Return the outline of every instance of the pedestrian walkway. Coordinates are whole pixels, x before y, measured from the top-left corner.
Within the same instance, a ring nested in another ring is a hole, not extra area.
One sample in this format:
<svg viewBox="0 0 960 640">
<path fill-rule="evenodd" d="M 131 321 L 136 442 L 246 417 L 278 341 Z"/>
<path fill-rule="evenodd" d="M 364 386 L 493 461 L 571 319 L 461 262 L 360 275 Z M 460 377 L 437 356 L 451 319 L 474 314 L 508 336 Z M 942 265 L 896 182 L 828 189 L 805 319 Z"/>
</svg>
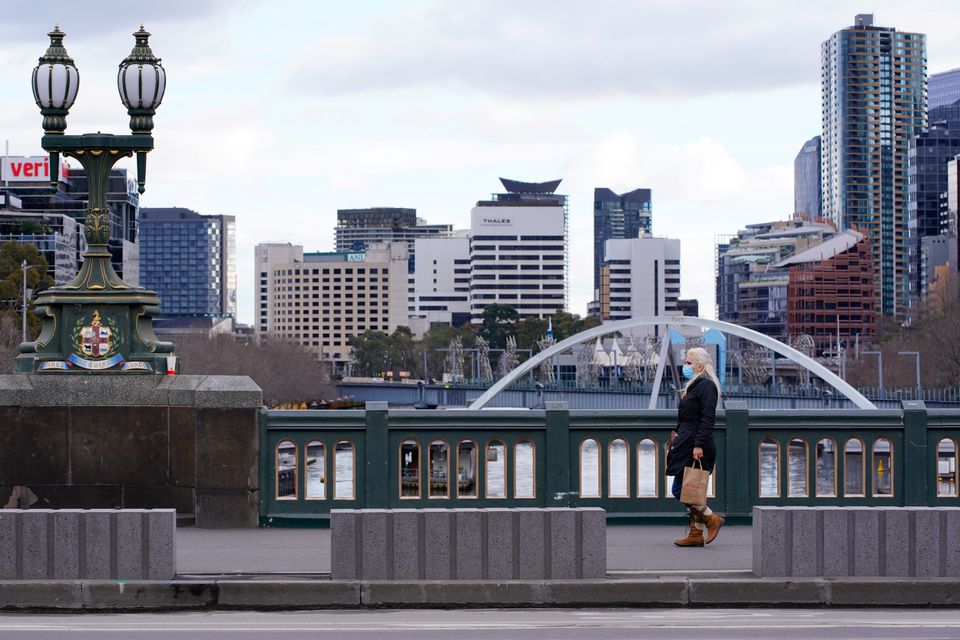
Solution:
<svg viewBox="0 0 960 640">
<path fill-rule="evenodd" d="M 307 574 L 330 573 L 330 529 L 200 529 L 185 527 L 177 529 L 177 568 L 180 575 L 227 574 Z M 639 572 L 663 576 L 717 572 L 750 572 L 752 563 L 751 530 L 750 526 L 725 526 L 715 542 L 703 548 L 677 548 L 671 542 L 684 535 L 686 529 L 673 525 L 607 526 L 607 566 L 612 578 Z"/>
</svg>

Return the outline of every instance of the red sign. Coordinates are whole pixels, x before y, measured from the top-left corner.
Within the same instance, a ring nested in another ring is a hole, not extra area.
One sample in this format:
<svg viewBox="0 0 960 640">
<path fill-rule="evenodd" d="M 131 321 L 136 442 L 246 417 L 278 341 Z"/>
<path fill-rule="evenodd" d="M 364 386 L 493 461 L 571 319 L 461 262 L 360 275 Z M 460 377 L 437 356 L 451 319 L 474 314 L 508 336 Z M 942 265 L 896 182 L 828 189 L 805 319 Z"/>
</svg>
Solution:
<svg viewBox="0 0 960 640">
<path fill-rule="evenodd" d="M 11 182 L 49 182 L 50 178 L 49 157 L 45 156 L 25 157 L 14 157 L 0 157 L 0 180 Z M 69 176 L 69 168 L 63 160 L 60 164 L 60 180 Z"/>
</svg>

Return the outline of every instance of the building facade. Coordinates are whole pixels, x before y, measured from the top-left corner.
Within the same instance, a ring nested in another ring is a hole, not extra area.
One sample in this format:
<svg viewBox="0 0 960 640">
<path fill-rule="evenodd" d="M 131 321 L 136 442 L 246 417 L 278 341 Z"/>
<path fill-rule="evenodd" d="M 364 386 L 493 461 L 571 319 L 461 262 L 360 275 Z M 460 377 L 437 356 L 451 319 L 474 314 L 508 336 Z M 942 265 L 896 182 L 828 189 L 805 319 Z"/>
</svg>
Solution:
<svg viewBox="0 0 960 640">
<path fill-rule="evenodd" d="M 874 278 L 881 313 L 905 320 L 910 308 L 907 187 L 908 155 L 911 139 L 927 127 L 926 66 L 926 39 L 923 34 L 902 32 L 873 25 L 873 15 L 856 15 L 854 25 L 833 34 L 821 47 L 822 105 L 821 177 L 823 213 L 835 221 L 840 229 L 855 229 L 866 235 L 877 269 Z"/>
<path fill-rule="evenodd" d="M 794 162 L 794 213 L 802 214 L 812 219 L 820 216 L 822 211 L 821 202 L 821 136 L 816 136 L 804 143 Z"/>
<path fill-rule="evenodd" d="M 451 237 L 453 225 L 445 224 L 428 225 L 423 219 L 416 217 L 416 209 L 410 208 L 377 207 L 360 209 L 342 209 L 337 211 L 337 225 L 335 229 L 335 251 L 343 253 L 363 253 L 369 245 L 396 242 L 402 242 L 406 244 L 410 262 L 409 267 L 411 274 L 414 267 L 416 238 Z"/>
<path fill-rule="evenodd" d="M 776 264 L 800 251 L 818 244 L 836 231 L 833 224 L 821 220 L 811 221 L 799 215 L 789 220 L 753 224 L 738 232 L 736 236 L 724 239 L 717 247 L 716 284 L 717 319 L 741 325 L 782 341 L 787 341 L 787 297 L 788 275 L 785 270 L 776 268 Z"/>
<path fill-rule="evenodd" d="M 478 202 L 471 212 L 470 245 L 470 309 L 472 322 L 479 324 L 484 308 L 492 304 L 505 304 L 515 308 L 521 319 L 528 317 L 547 318 L 566 308 L 567 286 L 567 196 L 554 193 L 561 180 L 544 183 L 527 183 L 500 178 L 507 192 L 494 195 L 491 200 Z"/>
<path fill-rule="evenodd" d="M 845 230 L 818 244 L 798 253 L 776 264 L 776 268 L 788 270 L 788 294 L 787 335 L 805 335 L 812 336 L 817 354 L 836 349 L 838 339 L 846 349 L 852 349 L 855 343 L 870 344 L 876 337 L 878 315 L 869 242 L 864 235 L 852 230 Z"/>
<path fill-rule="evenodd" d="M 928 86 L 928 106 L 930 110 L 943 106 L 952 104 L 960 99 L 960 68 L 944 72 L 930 75 Z"/>
<path fill-rule="evenodd" d="M 161 317 L 236 318 L 237 288 L 235 216 L 226 215 L 202 215 L 188 208 L 142 208 L 140 218 L 140 269 L 143 286 L 156 292 L 161 300 Z"/>
<path fill-rule="evenodd" d="M 411 298 L 408 310 L 411 316 L 411 329 L 414 329 L 413 317 L 422 320 L 422 326 L 414 332 L 419 334 L 428 329 L 431 324 L 440 323 L 458 326 L 470 321 L 470 283 L 471 277 L 470 238 L 464 233 L 457 237 L 445 238 L 422 238 L 416 240 L 415 272 L 410 277 L 412 284 Z"/>
<path fill-rule="evenodd" d="M 681 249 L 680 240 L 654 237 L 645 235 L 635 239 L 612 239 L 606 241 L 604 252 L 606 257 L 601 271 L 600 298 L 600 318 L 605 321 L 615 321 L 650 315 L 676 315 L 682 313 L 679 307 L 680 289 L 680 263 Z M 657 327 L 640 330 L 645 333 L 657 334 Z"/>
<path fill-rule="evenodd" d="M 351 359 L 350 339 L 355 335 L 368 331 L 392 332 L 407 322 L 407 252 L 405 242 L 371 244 L 365 253 L 304 253 L 301 246 L 287 243 L 264 243 L 255 247 L 256 280 L 258 284 L 256 303 L 257 320 L 256 331 L 257 338 L 271 337 L 294 341 L 316 353 L 318 358 L 330 364 L 333 373 L 341 373 L 348 370 Z"/>
<path fill-rule="evenodd" d="M 923 286 L 920 265 L 923 239 L 948 233 L 942 209 L 942 195 L 947 189 L 947 163 L 960 152 L 960 102 L 930 110 L 930 128 L 914 137 L 909 150 L 908 182 L 911 271 L 911 283 L 914 293 L 922 293 Z"/>
<path fill-rule="evenodd" d="M 0 160 L 0 194 L 4 195 L 2 209 L 3 226 L 0 232 L 4 239 L 39 244 L 50 265 L 50 273 L 57 285 L 69 283 L 79 270 L 86 244 L 82 226 L 88 197 L 88 180 L 84 170 L 70 167 L 66 160 L 62 161 L 57 191 L 50 193 L 49 156 L 2 156 Z M 135 181 L 128 178 L 126 169 L 113 168 L 109 175 L 106 198 L 109 210 L 110 236 L 108 243 L 114 269 L 127 284 L 140 286 L 138 243 L 139 199 Z"/>
<path fill-rule="evenodd" d="M 652 234 L 652 193 L 650 189 L 640 188 L 620 195 L 607 188 L 594 188 L 594 255 L 593 286 L 595 293 L 600 287 L 600 274 L 604 261 L 605 241 L 612 239 L 631 239 L 639 237 L 641 233 Z"/>
</svg>

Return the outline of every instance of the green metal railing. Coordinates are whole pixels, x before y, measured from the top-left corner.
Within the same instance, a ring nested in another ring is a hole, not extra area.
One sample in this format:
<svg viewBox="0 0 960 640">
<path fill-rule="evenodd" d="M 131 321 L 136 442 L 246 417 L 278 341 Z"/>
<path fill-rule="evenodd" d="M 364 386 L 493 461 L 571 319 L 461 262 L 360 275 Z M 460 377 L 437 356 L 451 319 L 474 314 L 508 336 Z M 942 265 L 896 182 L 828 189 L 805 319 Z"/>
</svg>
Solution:
<svg viewBox="0 0 960 640">
<path fill-rule="evenodd" d="M 262 526 L 327 524 L 331 508 L 416 508 L 601 506 L 612 521 L 674 517 L 683 512 L 670 494 L 670 479 L 664 476 L 665 443 L 676 423 L 675 411 L 569 411 L 564 403 L 548 403 L 546 410 L 388 410 L 385 403 L 368 403 L 366 411 L 261 411 L 260 520 Z M 922 403 L 905 402 L 901 410 L 787 411 L 747 410 L 744 403 L 732 402 L 716 418 L 717 466 L 711 482 L 711 506 L 737 520 L 748 519 L 753 505 L 789 505 L 958 506 L 957 446 L 960 439 L 960 410 L 927 410 Z"/>
</svg>

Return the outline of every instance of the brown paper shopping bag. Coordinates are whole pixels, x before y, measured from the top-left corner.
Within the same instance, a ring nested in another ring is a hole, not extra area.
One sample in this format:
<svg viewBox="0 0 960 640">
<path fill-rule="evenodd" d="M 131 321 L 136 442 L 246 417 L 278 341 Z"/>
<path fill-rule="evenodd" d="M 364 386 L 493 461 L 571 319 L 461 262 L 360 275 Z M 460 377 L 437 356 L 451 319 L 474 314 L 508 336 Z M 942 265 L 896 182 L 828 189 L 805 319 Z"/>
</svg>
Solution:
<svg viewBox="0 0 960 640">
<path fill-rule="evenodd" d="M 703 470 L 700 461 L 698 459 L 695 463 L 698 467 L 694 466 L 686 467 L 684 469 L 680 499 L 680 503 L 697 506 L 705 506 L 707 498 L 707 490 L 710 472 Z"/>
</svg>

